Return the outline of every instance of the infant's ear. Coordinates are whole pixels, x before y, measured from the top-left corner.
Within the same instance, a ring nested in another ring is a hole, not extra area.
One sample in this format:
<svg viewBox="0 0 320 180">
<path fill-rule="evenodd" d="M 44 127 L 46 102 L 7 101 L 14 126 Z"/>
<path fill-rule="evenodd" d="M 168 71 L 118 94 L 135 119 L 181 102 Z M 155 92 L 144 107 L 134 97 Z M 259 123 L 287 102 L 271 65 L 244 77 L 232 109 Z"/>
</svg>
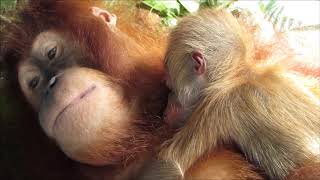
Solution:
<svg viewBox="0 0 320 180">
<path fill-rule="evenodd" d="M 196 74 L 201 75 L 204 73 L 205 73 L 206 69 L 206 62 L 204 58 L 202 53 L 199 51 L 196 50 L 192 52 L 191 56 L 193 67 L 194 70 Z"/>
</svg>

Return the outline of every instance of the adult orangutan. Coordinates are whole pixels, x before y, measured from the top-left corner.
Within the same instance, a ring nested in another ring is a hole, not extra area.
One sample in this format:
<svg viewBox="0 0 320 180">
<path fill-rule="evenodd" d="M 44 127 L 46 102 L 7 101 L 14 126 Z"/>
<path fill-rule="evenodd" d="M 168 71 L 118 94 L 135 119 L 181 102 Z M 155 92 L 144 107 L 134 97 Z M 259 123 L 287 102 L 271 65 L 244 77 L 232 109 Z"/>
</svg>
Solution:
<svg viewBox="0 0 320 180">
<path fill-rule="evenodd" d="M 26 6 L 19 11 L 17 20 L 8 26 L 1 44 L 1 56 L 5 61 L 9 79 L 9 92 L 5 95 L 18 100 L 21 105 L 15 118 L 21 123 L 18 134 L 20 143 L 18 147 L 24 149 L 17 154 L 23 157 L 22 161 L 16 160 L 6 174 L 0 175 L 6 178 L 33 179 L 127 179 L 135 176 L 140 167 L 154 152 L 168 134 L 160 118 L 167 100 L 167 89 L 164 84 L 163 58 L 165 43 L 160 35 L 156 38 L 133 24 L 127 19 L 120 19 L 120 27 L 123 31 L 116 27 L 116 16 L 106 11 L 95 7 L 87 1 L 69 0 L 30 0 Z M 233 156 L 233 152 L 223 150 L 213 153 L 222 158 L 211 167 L 218 165 L 218 169 L 228 173 L 230 168 L 238 176 L 239 172 L 254 176 L 258 176 L 244 160 L 238 155 Z M 57 145 L 68 158 L 61 154 L 41 133 L 35 123 L 38 119 L 42 128 L 47 136 Z M 23 171 L 21 177 L 11 170 L 17 165 Z M 219 167 L 219 163 L 236 164 L 236 171 L 234 166 L 223 168 Z"/>
</svg>

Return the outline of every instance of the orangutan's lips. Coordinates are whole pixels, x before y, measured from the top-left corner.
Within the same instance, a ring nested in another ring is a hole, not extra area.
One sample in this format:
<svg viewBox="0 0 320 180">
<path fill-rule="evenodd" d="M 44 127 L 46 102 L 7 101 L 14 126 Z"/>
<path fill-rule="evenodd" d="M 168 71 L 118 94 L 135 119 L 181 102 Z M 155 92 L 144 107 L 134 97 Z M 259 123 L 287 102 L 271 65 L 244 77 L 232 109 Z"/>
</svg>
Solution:
<svg viewBox="0 0 320 180">
<path fill-rule="evenodd" d="M 81 93 L 76 97 L 68 104 L 63 108 L 57 116 L 53 124 L 53 127 L 55 127 L 55 126 L 62 115 L 65 111 L 71 107 L 76 104 L 91 93 L 97 88 L 95 87 L 97 86 L 93 85 L 91 86 L 87 89 Z"/>
</svg>

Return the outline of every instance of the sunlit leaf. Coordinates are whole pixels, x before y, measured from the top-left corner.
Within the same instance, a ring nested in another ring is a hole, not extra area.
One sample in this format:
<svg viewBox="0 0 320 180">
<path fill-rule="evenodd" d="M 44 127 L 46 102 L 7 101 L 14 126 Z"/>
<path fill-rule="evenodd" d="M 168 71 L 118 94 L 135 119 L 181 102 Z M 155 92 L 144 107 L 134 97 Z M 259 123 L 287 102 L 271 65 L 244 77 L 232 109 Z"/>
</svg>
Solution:
<svg viewBox="0 0 320 180">
<path fill-rule="evenodd" d="M 150 7 L 151 8 L 161 12 L 164 11 L 168 10 L 169 9 L 174 9 L 178 11 L 179 11 L 180 7 L 179 3 L 176 1 L 171 0 L 169 1 L 164 1 L 148 0 L 143 0 L 142 3 Z"/>
</svg>

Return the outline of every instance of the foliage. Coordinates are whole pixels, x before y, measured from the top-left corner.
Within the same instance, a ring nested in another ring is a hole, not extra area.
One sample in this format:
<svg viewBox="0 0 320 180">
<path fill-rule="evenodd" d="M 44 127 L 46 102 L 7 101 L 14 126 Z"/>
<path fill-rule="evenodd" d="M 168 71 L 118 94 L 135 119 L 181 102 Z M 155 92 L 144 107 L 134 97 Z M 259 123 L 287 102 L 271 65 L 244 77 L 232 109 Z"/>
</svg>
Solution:
<svg viewBox="0 0 320 180">
<path fill-rule="evenodd" d="M 152 11 L 158 13 L 161 18 L 162 16 L 162 20 L 164 24 L 169 25 L 174 25 L 175 23 L 175 21 L 178 16 L 182 16 L 188 12 L 186 8 L 182 8 L 184 7 L 177 1 L 171 0 L 173 1 L 165 1 L 147 0 L 143 0 L 142 3 L 144 5 Z"/>
<path fill-rule="evenodd" d="M 146 5 L 151 11 L 158 13 L 163 20 L 163 23 L 170 26 L 175 25 L 177 17 L 181 17 L 193 12 L 195 12 L 199 9 L 204 8 L 229 8 L 239 0 L 169 0 L 171 1 L 165 0 L 142 0 L 142 4 Z M 279 4 L 277 0 L 271 0 L 267 1 L 263 0 L 254 1 L 250 3 L 258 3 L 260 11 L 265 14 L 265 18 L 273 24 L 274 28 L 280 31 L 285 31 L 290 30 L 294 28 L 300 27 L 302 23 L 294 19 L 289 17 L 284 14 L 284 5 Z"/>
<path fill-rule="evenodd" d="M 233 3 L 237 1 L 238 0 L 200 0 L 200 5 L 203 7 L 207 7 L 222 8 L 226 8 L 230 7 Z"/>
<path fill-rule="evenodd" d="M 264 1 L 260 0 L 259 3 L 260 10 L 265 14 L 265 18 L 272 23 L 276 30 L 283 31 L 289 30 L 294 27 L 295 28 L 299 27 L 302 23 L 284 15 L 283 10 L 284 10 L 284 6 L 281 5 L 275 0 Z"/>
<path fill-rule="evenodd" d="M 193 12 L 196 12 L 199 8 L 210 7 L 216 8 L 221 7 L 229 7 L 231 4 L 237 0 L 221 1 L 223 0 L 173 0 L 169 1 L 149 0 L 142 0 L 142 4 L 146 6 L 152 11 L 157 13 L 162 17 L 163 23 L 170 26 L 175 25 L 177 17 L 181 17 Z"/>
<path fill-rule="evenodd" d="M 15 8 L 17 1 L 18 0 L 0 0 L 0 7 L 1 13 L 2 13 L 7 10 L 11 10 L 11 9 Z"/>
<path fill-rule="evenodd" d="M 239 0 L 130 0 L 135 3 L 139 3 L 143 7 L 149 9 L 153 12 L 157 13 L 162 19 L 163 24 L 171 26 L 176 24 L 177 18 L 182 17 L 190 13 L 196 12 L 199 9 L 208 7 L 213 8 L 229 8 Z M 294 28 L 300 27 L 302 23 L 294 19 L 289 17 L 284 14 L 284 6 L 279 3 L 278 4 L 278 0 L 267 0 L 269 1 L 262 0 L 257 1 L 253 1 L 252 3 L 258 3 L 261 11 L 265 14 L 265 18 L 272 23 L 277 30 L 283 31 L 290 30 Z M 0 0 L 0 15 L 15 8 L 18 2 L 26 0 Z M 118 0 L 103 0 L 109 2 L 109 4 L 115 4 L 121 2 Z"/>
</svg>

